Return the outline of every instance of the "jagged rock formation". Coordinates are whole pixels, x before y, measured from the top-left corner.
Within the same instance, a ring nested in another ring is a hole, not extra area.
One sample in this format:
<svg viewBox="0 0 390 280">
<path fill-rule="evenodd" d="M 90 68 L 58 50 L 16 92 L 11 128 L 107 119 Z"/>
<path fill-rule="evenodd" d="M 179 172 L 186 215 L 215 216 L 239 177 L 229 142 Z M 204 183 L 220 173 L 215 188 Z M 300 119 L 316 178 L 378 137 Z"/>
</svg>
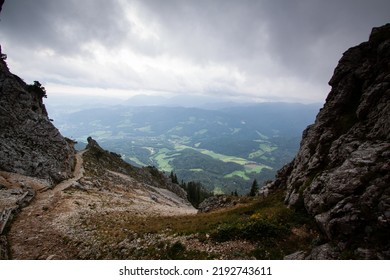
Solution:
<svg viewBox="0 0 390 280">
<path fill-rule="evenodd" d="M 239 197 L 230 196 L 224 195 L 216 195 L 205 199 L 204 201 L 200 203 L 198 208 L 199 212 L 204 213 L 216 210 L 218 209 L 232 207 L 236 205 L 241 202 L 241 198 Z"/>
<path fill-rule="evenodd" d="M 39 83 L 30 86 L 18 77 L 10 72 L 5 61 L 6 55 L 2 53 L 0 47 L 0 260 L 9 258 L 7 249 L 8 245 L 6 234 L 13 218 L 21 209 L 29 204 L 35 196 L 35 191 L 31 184 L 35 185 L 34 179 L 26 180 L 23 175 L 31 176 L 45 179 L 47 187 L 72 176 L 72 169 L 74 165 L 74 154 L 73 143 L 63 137 L 50 121 L 45 107 L 42 101 L 45 92 Z"/>
<path fill-rule="evenodd" d="M 11 73 L 3 59 L 5 56 L 1 55 L 0 64 L 0 170 L 48 179 L 54 182 L 61 181 L 71 176 L 74 163 L 74 154 L 73 143 L 63 137 L 50 121 L 42 100 L 44 96 L 37 85 L 29 86 L 21 79 Z"/>
<path fill-rule="evenodd" d="M 362 258 L 390 258 L 390 180 L 390 23 L 380 28 L 374 28 L 368 41 L 350 49 L 344 53 L 329 83 L 332 87 L 325 104 L 317 116 L 315 123 L 304 131 L 299 152 L 293 161 L 281 170 L 270 188 L 287 188 L 286 202 L 290 207 L 303 208 L 314 217 L 319 227 L 327 237 L 328 243 L 316 248 L 309 254 L 296 254 L 303 258 L 345 258 L 349 257 Z"/>
</svg>

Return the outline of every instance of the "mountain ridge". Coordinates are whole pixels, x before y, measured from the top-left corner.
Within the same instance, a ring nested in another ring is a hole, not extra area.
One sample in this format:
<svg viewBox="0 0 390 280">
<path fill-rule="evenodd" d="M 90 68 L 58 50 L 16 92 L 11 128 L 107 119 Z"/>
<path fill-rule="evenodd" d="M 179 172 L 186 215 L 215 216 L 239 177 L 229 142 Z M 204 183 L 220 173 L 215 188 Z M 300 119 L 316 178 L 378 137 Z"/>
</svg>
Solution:
<svg viewBox="0 0 390 280">
<path fill-rule="evenodd" d="M 136 168 L 126 163 L 116 154 L 104 150 L 90 137 L 87 149 L 76 153 L 73 147 L 75 143 L 71 140 L 64 138 L 49 118 L 43 100 L 46 95 L 44 87 L 37 81 L 32 85 L 28 85 L 21 79 L 10 72 L 5 61 L 6 56 L 1 53 L 0 69 L 0 259 L 41 259 L 86 258 L 91 255 L 89 251 L 94 244 L 94 237 L 78 231 L 80 219 L 104 215 L 111 212 L 132 214 L 141 216 L 158 215 L 168 216 L 175 215 L 190 215 L 197 212 L 188 201 L 186 192 L 177 185 L 173 184 L 170 179 L 154 168 Z M 88 244 L 83 250 L 77 249 L 77 242 Z M 56 254 L 51 253 L 54 247 Z"/>
<path fill-rule="evenodd" d="M 51 180 L 55 183 L 70 177 L 74 163 L 74 154 L 73 143 L 62 136 L 56 127 L 51 123 L 42 100 L 45 96 L 44 88 L 38 83 L 32 85 L 28 85 L 21 79 L 10 72 L 2 54 L 0 61 L 0 81 L 1 85 L 0 100 L 0 169 L 25 175 L 34 176 Z"/>
</svg>

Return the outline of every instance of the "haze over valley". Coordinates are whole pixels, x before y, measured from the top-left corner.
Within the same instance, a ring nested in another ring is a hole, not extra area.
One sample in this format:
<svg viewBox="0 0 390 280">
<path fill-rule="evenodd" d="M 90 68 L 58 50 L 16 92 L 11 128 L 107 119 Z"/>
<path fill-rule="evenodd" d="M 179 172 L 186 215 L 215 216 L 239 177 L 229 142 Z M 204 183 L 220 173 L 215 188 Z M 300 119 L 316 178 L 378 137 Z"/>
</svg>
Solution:
<svg viewBox="0 0 390 280">
<path fill-rule="evenodd" d="M 207 189 L 215 193 L 230 193 L 236 191 L 241 194 L 247 194 L 254 178 L 261 183 L 274 178 L 275 172 L 294 157 L 299 147 L 299 142 L 304 128 L 313 121 L 319 109 L 320 104 L 276 103 L 243 104 L 227 103 L 204 103 L 197 106 L 210 109 L 186 107 L 173 99 L 166 100 L 140 96 L 129 100 L 121 105 L 109 106 L 95 105 L 96 108 L 84 109 L 75 109 L 53 104 L 47 107 L 54 113 L 58 108 L 61 113 L 53 115 L 55 125 L 59 128 L 62 134 L 79 142 L 81 149 L 89 136 L 99 141 L 100 145 L 106 149 L 120 154 L 124 160 L 136 166 L 154 166 L 168 174 L 173 171 L 178 176 L 179 180 L 200 182 Z M 142 104 L 157 104 L 154 106 L 142 106 Z"/>
</svg>

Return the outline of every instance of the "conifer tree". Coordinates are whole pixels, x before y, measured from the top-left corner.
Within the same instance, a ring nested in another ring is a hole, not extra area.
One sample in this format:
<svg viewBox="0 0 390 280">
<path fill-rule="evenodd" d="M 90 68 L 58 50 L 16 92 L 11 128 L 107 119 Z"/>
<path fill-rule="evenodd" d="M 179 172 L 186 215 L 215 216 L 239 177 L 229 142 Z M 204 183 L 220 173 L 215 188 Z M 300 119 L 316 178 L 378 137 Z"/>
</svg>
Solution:
<svg viewBox="0 0 390 280">
<path fill-rule="evenodd" d="M 258 194 L 259 187 L 258 189 L 258 184 L 256 179 L 253 180 L 255 181 L 253 181 L 249 195 L 250 196 L 256 196 L 257 192 Z"/>
</svg>

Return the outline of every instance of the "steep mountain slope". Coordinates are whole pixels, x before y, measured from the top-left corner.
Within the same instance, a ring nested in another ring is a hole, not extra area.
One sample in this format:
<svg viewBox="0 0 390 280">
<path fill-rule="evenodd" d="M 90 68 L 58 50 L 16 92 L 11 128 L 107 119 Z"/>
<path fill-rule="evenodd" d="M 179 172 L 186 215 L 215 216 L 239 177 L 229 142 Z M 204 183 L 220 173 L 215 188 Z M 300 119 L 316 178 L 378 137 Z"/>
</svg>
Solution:
<svg viewBox="0 0 390 280">
<path fill-rule="evenodd" d="M 60 183 L 52 189 L 47 189 L 42 186 L 35 186 L 36 198 L 20 212 L 10 228 L 8 238 L 11 257 L 15 259 L 68 259 L 111 258 L 115 252 L 108 248 L 105 242 L 100 239 L 103 233 L 95 224 L 91 225 L 90 221 L 99 221 L 107 218 L 107 222 L 114 230 L 120 230 L 114 217 L 123 215 L 129 217 L 141 217 L 183 215 L 195 214 L 196 211 L 185 198 L 186 194 L 182 189 L 172 183 L 156 170 L 140 169 L 128 165 L 115 155 L 100 148 L 94 140 L 90 139 L 90 144 L 86 150 L 78 153 L 74 177 Z M 33 178 L 24 178 L 26 183 L 30 182 Z M 52 238 L 44 238 L 48 235 Z M 111 237 L 107 237 L 107 242 Z"/>
<path fill-rule="evenodd" d="M 326 258 L 352 257 L 361 258 L 390 258 L 390 171 L 390 23 L 380 28 L 374 28 L 368 41 L 345 52 L 338 65 L 330 82 L 332 89 L 314 124 L 308 127 L 304 132 L 299 152 L 291 163 L 280 170 L 274 183 L 268 187 L 272 189 L 287 188 L 286 202 L 290 207 L 303 208 L 313 216 L 327 238 L 328 242 L 316 248 L 309 255 L 302 252 L 291 257 Z"/>
<path fill-rule="evenodd" d="M 45 92 L 38 82 L 33 85 L 27 85 L 18 77 L 10 72 L 5 61 L 6 55 L 2 54 L 0 49 L 0 259 L 7 258 L 7 238 L 3 235 L 8 229 L 9 222 L 19 209 L 29 204 L 36 194 L 36 189 L 50 187 L 63 180 L 71 177 L 75 162 L 75 153 L 72 142 L 64 138 L 49 120 L 42 98 L 45 96 Z"/>
<path fill-rule="evenodd" d="M 73 148 L 73 142 L 64 138 L 50 121 L 42 100 L 46 93 L 43 87 L 37 82 L 32 85 L 27 85 L 18 77 L 10 72 L 4 60 L 6 56 L 1 54 L 0 70 L 0 259 L 14 258 L 18 259 L 89 258 L 99 258 L 105 248 L 93 247 L 100 243 L 96 239 L 96 229 L 84 229 L 85 220 L 100 220 L 102 216 L 124 213 L 128 216 L 138 216 L 142 217 L 157 216 L 188 215 L 197 212 L 187 200 L 185 191 L 154 168 L 136 168 L 123 161 L 118 155 L 104 150 L 90 137 L 87 149 L 76 154 Z"/>
<path fill-rule="evenodd" d="M 28 86 L 18 77 L 10 72 L 2 56 L 0 60 L 0 170 L 19 173 L 25 175 L 48 179 L 54 182 L 58 182 L 71 176 L 74 163 L 74 150 L 71 142 L 68 142 L 59 132 L 50 121 L 44 105 L 42 99 L 45 93 L 43 89 L 37 84 Z"/>
</svg>

